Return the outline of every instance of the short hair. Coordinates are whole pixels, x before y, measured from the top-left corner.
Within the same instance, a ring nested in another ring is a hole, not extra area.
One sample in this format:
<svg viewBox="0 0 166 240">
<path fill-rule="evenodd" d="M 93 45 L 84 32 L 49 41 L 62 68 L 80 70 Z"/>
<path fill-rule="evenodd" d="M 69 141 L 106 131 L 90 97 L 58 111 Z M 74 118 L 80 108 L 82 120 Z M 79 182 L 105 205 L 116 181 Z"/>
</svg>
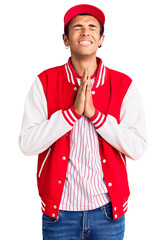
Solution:
<svg viewBox="0 0 166 240">
<path fill-rule="evenodd" d="M 72 19 L 68 22 L 68 23 L 65 28 L 65 34 L 69 40 L 69 25 Z M 101 23 L 99 22 L 101 21 L 98 21 L 100 25 L 100 39 L 103 34 L 103 27 Z M 91 14 L 83 13 L 77 15 L 88 15 L 93 16 Z"/>
</svg>

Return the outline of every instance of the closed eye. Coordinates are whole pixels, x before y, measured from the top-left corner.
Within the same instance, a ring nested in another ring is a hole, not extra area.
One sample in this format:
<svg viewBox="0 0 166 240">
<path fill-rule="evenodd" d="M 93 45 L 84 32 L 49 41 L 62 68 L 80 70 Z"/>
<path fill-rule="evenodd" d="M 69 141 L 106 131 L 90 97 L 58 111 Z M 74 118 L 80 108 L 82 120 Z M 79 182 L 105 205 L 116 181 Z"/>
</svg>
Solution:
<svg viewBox="0 0 166 240">
<path fill-rule="evenodd" d="M 92 29 L 97 29 L 98 27 L 97 26 L 93 24 L 89 24 L 89 27 Z M 72 28 L 79 28 L 84 26 L 80 24 L 75 24 L 77 25 L 72 26 Z"/>
<path fill-rule="evenodd" d="M 78 28 L 83 26 L 80 24 L 76 24 L 78 25 L 75 25 L 71 28 Z"/>
<path fill-rule="evenodd" d="M 90 24 L 89 27 L 93 28 L 97 28 L 97 26 L 92 24 Z"/>
</svg>

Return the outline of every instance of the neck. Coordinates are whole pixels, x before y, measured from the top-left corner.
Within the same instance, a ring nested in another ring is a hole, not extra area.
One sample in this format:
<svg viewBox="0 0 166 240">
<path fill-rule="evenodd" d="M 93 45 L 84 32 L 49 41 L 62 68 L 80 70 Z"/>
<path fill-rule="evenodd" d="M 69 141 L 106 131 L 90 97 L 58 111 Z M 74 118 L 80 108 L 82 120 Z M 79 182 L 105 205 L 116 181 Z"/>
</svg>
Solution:
<svg viewBox="0 0 166 240">
<path fill-rule="evenodd" d="M 85 68 L 88 67 L 90 75 L 91 77 L 94 74 L 97 69 L 97 65 L 96 54 L 95 56 L 91 56 L 87 58 L 87 57 L 82 58 L 79 56 L 80 57 L 72 56 L 71 54 L 71 62 L 74 70 L 76 74 L 82 76 Z"/>
</svg>

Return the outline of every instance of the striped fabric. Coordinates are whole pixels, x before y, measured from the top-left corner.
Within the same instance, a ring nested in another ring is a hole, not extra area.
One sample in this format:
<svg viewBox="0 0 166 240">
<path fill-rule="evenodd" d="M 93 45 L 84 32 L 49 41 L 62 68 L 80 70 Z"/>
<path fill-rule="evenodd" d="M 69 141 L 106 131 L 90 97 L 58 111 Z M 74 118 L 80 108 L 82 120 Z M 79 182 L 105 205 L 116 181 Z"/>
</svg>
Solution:
<svg viewBox="0 0 166 240">
<path fill-rule="evenodd" d="M 88 119 L 92 124 L 93 122 L 93 126 L 94 125 L 96 129 L 101 127 L 104 123 L 106 119 L 106 116 L 97 110 L 96 110 L 95 114 L 92 118 Z"/>
<path fill-rule="evenodd" d="M 105 80 L 106 69 L 101 59 L 97 57 L 97 61 L 98 67 L 97 73 L 96 73 L 90 78 L 93 78 L 95 74 L 96 76 L 96 81 L 94 82 L 94 86 L 92 87 L 97 88 L 98 88 L 98 87 L 103 85 Z M 67 78 L 69 83 L 71 83 L 75 85 L 78 85 L 77 76 L 79 75 L 76 75 L 72 66 L 71 62 L 71 58 L 69 58 L 67 64 L 66 62 L 65 67 Z"/>
<path fill-rule="evenodd" d="M 111 201 L 103 178 L 103 173 L 102 169 L 98 143 L 97 133 L 94 125 L 90 122 L 86 116 L 82 115 L 82 116 L 79 120 L 75 122 L 73 129 L 71 131 L 70 152 L 67 172 L 66 175 L 66 179 L 59 209 L 61 210 L 76 211 L 81 211 L 94 209 L 99 207 Z M 77 78 L 77 84 L 80 85 L 80 79 Z M 91 80 L 93 86 L 95 79 Z"/>
<path fill-rule="evenodd" d="M 81 117 L 82 116 L 78 115 L 73 106 L 69 109 L 64 111 L 63 109 L 62 112 L 62 113 L 67 122 L 73 127 L 75 122 L 77 122 L 75 121 L 81 118 Z"/>
</svg>

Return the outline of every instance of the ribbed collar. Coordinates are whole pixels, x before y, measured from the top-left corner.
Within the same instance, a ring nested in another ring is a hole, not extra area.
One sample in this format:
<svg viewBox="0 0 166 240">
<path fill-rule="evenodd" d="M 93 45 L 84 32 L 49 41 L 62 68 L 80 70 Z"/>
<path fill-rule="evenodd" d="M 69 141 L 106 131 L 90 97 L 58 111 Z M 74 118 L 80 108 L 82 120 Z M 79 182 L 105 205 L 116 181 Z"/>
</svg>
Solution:
<svg viewBox="0 0 166 240">
<path fill-rule="evenodd" d="M 106 71 L 105 67 L 101 59 L 97 57 L 96 60 L 97 58 L 98 67 L 96 71 L 91 78 L 92 80 L 95 76 L 96 77 L 95 82 L 93 88 L 98 88 L 98 87 L 103 85 L 104 84 Z M 79 78 L 82 76 L 77 75 L 75 72 L 71 63 L 71 57 L 67 60 L 69 61 L 65 64 L 65 68 L 68 82 L 78 86 L 77 78 Z"/>
</svg>

